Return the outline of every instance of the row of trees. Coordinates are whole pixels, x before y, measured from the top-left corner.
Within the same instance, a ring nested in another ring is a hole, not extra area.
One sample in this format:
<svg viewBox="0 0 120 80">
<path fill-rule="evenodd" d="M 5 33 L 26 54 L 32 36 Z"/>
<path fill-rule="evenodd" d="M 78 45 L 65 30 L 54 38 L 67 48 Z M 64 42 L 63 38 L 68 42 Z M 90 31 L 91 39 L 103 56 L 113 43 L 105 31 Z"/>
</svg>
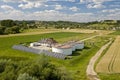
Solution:
<svg viewBox="0 0 120 80">
<path fill-rule="evenodd" d="M 0 34 L 13 34 L 22 32 L 23 30 L 33 28 L 31 29 L 36 28 L 43 28 L 47 29 L 48 28 L 52 28 L 63 29 L 70 28 L 74 29 L 75 28 L 90 29 L 106 30 L 120 30 L 120 20 L 115 21 L 113 20 L 107 20 L 98 22 L 98 21 L 91 22 L 85 23 L 72 22 L 66 21 L 19 21 L 7 20 L 4 20 L 0 21 Z"/>
<path fill-rule="evenodd" d="M 64 29 L 71 28 L 73 29 L 78 28 L 87 29 L 91 29 L 106 30 L 120 30 L 120 21 L 119 20 L 113 21 L 115 20 L 107 20 L 103 21 L 98 21 L 100 22 L 97 21 L 85 23 L 72 22 L 66 21 L 38 21 L 34 23 L 31 24 L 35 26 L 29 27 L 32 28 L 42 28 L 40 27 L 49 28 L 50 27 L 59 29 L 63 29 L 64 27 Z"/>
<path fill-rule="evenodd" d="M 20 33 L 22 29 L 20 27 L 15 21 L 11 20 L 3 20 L 1 21 L 0 22 L 0 34 L 11 34 Z"/>
<path fill-rule="evenodd" d="M 3 60 L 0 60 L 0 80 L 71 80 L 73 79 L 69 76 L 67 71 L 63 68 L 59 68 L 49 62 L 47 57 L 43 56 L 42 56 L 37 59 L 33 60 L 21 61 L 5 60 L 1 59 Z"/>
<path fill-rule="evenodd" d="M 23 30 L 19 28 L 21 27 L 16 26 L 10 27 L 6 27 L 2 26 L 1 28 L 0 26 L 0 34 L 12 34 L 19 33 Z"/>
</svg>

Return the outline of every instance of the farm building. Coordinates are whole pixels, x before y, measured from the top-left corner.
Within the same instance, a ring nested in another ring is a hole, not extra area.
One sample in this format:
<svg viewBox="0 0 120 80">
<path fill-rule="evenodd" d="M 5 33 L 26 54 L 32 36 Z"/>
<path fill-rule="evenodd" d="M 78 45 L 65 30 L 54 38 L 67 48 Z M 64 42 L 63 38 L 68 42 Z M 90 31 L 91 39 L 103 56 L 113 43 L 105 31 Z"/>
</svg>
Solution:
<svg viewBox="0 0 120 80">
<path fill-rule="evenodd" d="M 47 39 L 43 39 L 37 42 L 34 42 L 30 44 L 30 47 L 38 49 L 51 50 L 53 51 L 51 52 L 60 53 L 66 55 L 71 55 L 73 51 L 75 51 L 77 49 L 83 49 L 84 47 L 84 42 L 78 41 L 70 41 L 63 44 L 58 44 L 58 42 L 52 38 L 45 38 Z"/>
<path fill-rule="evenodd" d="M 42 46 L 51 47 L 59 42 L 57 42 L 57 41 L 52 38 L 47 38 L 40 40 L 41 41 L 31 43 L 30 45 L 31 47 L 34 46 Z"/>
<path fill-rule="evenodd" d="M 83 49 L 84 47 L 84 43 L 82 42 L 75 41 L 71 41 L 64 44 L 63 44 L 59 45 L 61 44 L 53 46 L 52 48 L 52 52 L 60 53 L 63 54 L 67 55 L 71 55 L 73 51 L 75 51 L 77 49 Z"/>
<path fill-rule="evenodd" d="M 76 42 L 76 49 L 83 49 L 84 47 L 84 42 Z"/>
<path fill-rule="evenodd" d="M 68 45 L 56 45 L 52 47 L 52 52 L 59 53 L 67 55 L 71 55 L 72 53 L 72 46 Z"/>
</svg>

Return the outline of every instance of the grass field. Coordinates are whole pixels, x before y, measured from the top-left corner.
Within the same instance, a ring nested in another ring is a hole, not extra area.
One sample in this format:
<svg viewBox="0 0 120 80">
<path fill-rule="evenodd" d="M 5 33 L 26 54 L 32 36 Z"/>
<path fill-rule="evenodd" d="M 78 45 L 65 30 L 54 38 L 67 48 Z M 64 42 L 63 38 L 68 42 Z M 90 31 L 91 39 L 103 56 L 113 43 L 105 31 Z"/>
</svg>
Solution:
<svg viewBox="0 0 120 80">
<path fill-rule="evenodd" d="M 99 50 L 101 46 L 108 42 L 108 38 L 104 37 L 97 37 L 92 39 L 84 42 L 87 44 L 85 44 L 85 48 L 83 50 L 79 50 L 73 53 L 72 57 L 74 57 L 72 59 L 63 61 L 56 59 L 58 60 L 54 59 L 55 60 L 52 59 L 54 64 L 58 64 L 56 65 L 61 66 L 67 67 L 65 68 L 68 69 L 68 72 L 69 70 L 74 78 L 74 80 L 88 80 L 86 74 L 86 69 L 89 62 L 89 61 L 94 54 L 95 56 L 95 53 Z M 95 45 L 91 45 L 90 42 L 94 42 Z"/>
<path fill-rule="evenodd" d="M 96 71 L 99 73 L 120 73 L 120 67 L 119 69 L 120 65 L 120 46 L 119 48 L 120 44 L 120 36 L 118 36 L 114 42 L 110 47 L 103 57 L 101 59 L 97 65 L 96 67 Z"/>
<path fill-rule="evenodd" d="M 78 39 L 83 39 L 96 35 L 96 33 L 82 33 L 66 32 L 56 32 L 52 33 L 41 34 L 33 35 L 17 36 L 5 37 L 1 37 L 0 40 L 0 59 L 5 58 L 3 59 L 9 58 L 15 60 L 24 59 L 22 60 L 27 59 L 32 59 L 37 57 L 38 55 L 26 52 L 15 50 L 14 51 L 11 47 L 15 44 L 23 43 L 27 42 L 31 42 L 40 40 L 42 38 L 46 38 L 51 37 L 55 38 L 58 42 L 63 43 L 61 42 L 65 42 L 69 40 Z M 86 71 L 86 69 L 90 59 L 100 48 L 102 46 L 106 43 L 107 43 L 109 38 L 108 37 L 100 36 L 102 37 L 98 37 L 85 41 L 85 48 L 82 50 L 78 50 L 73 53 L 72 58 L 73 59 L 67 60 L 62 60 L 54 58 L 51 57 L 50 59 L 52 64 L 54 64 L 60 67 L 64 67 L 69 71 L 72 76 L 74 80 L 87 80 Z M 94 45 L 91 44 L 91 42 L 93 43 L 94 41 Z"/>
<path fill-rule="evenodd" d="M 52 37 L 56 39 L 56 40 L 60 42 L 64 42 L 68 40 L 71 40 L 76 38 L 77 39 L 83 39 L 89 37 L 93 35 L 96 35 L 94 34 L 84 34 L 80 33 L 66 32 L 58 32 L 56 33 L 42 34 L 36 35 L 32 35 L 20 36 L 6 37 L 1 37 L 0 40 L 0 57 L 7 57 L 5 56 L 12 57 L 16 56 L 19 57 L 29 57 L 27 58 L 32 57 L 37 55 L 33 54 L 30 54 L 25 52 L 14 50 L 12 48 L 13 45 L 21 43 L 30 42 L 37 41 L 41 39 L 41 38 L 45 38 Z"/>
<path fill-rule="evenodd" d="M 24 32 L 16 34 L 2 35 L 0 35 L 0 37 L 4 37 L 17 36 L 31 35 L 43 34 L 48 33 L 61 32 L 69 32 L 82 33 L 94 33 L 98 34 L 102 32 L 102 33 L 106 33 L 107 32 L 108 34 L 109 31 L 95 30 L 81 29 L 72 29 L 68 30 L 64 29 L 65 30 L 61 29 L 27 29 L 29 30 L 25 30 Z M 111 31 L 110 30 L 110 32 L 111 32 Z"/>
<path fill-rule="evenodd" d="M 120 35 L 120 31 L 116 31 L 110 34 L 114 35 Z"/>
<path fill-rule="evenodd" d="M 111 74 L 103 73 L 99 73 L 100 79 L 103 80 L 120 80 L 120 74 L 119 73 Z"/>
</svg>

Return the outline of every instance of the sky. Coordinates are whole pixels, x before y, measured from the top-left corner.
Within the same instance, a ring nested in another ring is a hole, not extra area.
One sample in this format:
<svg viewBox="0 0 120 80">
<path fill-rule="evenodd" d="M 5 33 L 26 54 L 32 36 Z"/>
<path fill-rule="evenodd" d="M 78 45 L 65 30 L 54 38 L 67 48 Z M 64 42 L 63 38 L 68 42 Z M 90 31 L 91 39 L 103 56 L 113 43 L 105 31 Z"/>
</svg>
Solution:
<svg viewBox="0 0 120 80">
<path fill-rule="evenodd" d="M 0 20 L 6 19 L 21 20 L 32 20 L 49 21 L 65 21 L 82 22 L 89 22 L 93 21 L 108 20 L 120 20 L 120 0 L 0 0 Z"/>
</svg>

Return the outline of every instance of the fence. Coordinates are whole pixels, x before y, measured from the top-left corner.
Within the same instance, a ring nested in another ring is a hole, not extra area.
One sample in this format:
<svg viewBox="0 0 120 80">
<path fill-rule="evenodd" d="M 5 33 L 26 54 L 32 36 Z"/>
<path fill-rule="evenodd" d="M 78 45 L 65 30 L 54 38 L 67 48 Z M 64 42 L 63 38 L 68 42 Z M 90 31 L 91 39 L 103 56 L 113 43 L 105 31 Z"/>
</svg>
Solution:
<svg viewBox="0 0 120 80">
<path fill-rule="evenodd" d="M 21 45 L 15 45 L 11 48 L 18 50 L 27 51 L 25 52 L 30 52 L 38 54 L 44 54 L 44 55 L 53 57 L 61 59 L 65 59 L 66 55 L 58 53 L 51 52 L 46 50 L 41 49 L 37 49 L 28 47 Z"/>
</svg>

